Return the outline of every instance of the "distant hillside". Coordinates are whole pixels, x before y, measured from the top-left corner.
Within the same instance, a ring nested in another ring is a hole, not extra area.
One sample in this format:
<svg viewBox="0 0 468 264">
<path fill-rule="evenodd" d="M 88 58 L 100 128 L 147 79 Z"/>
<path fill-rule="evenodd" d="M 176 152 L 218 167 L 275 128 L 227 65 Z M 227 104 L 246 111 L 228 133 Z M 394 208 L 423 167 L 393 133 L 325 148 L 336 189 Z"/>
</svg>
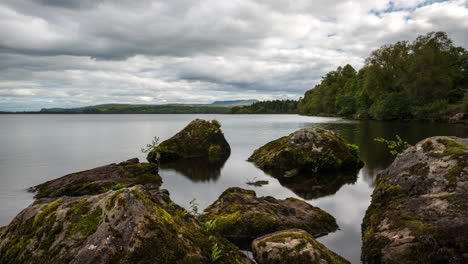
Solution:
<svg viewBox="0 0 468 264">
<path fill-rule="evenodd" d="M 104 104 L 102 105 L 90 106 L 78 108 L 48 108 L 41 109 L 40 113 L 72 114 L 191 114 L 204 113 L 219 114 L 230 113 L 230 106 L 221 105 L 191 104 L 192 105 L 184 104 L 151 105 L 116 104 Z"/>
<path fill-rule="evenodd" d="M 212 105 L 218 105 L 235 106 L 246 106 L 251 105 L 254 103 L 258 102 L 258 100 L 254 99 L 251 99 L 247 100 L 239 100 L 221 101 L 216 101 L 211 104 Z"/>
</svg>

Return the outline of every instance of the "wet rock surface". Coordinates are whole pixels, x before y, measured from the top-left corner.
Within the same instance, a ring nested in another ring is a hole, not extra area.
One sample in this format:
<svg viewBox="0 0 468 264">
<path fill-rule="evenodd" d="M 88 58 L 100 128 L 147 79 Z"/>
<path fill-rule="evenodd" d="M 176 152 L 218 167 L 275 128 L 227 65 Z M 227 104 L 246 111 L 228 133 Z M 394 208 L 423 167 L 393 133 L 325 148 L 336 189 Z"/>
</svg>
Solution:
<svg viewBox="0 0 468 264">
<path fill-rule="evenodd" d="M 159 189 L 160 181 L 147 183 L 143 185 L 125 186 L 121 185 L 118 190 L 103 190 L 94 186 L 103 187 L 102 182 L 106 179 L 111 179 L 121 183 L 122 177 L 118 172 L 121 167 L 142 165 L 149 168 L 154 164 L 141 164 L 133 160 L 119 164 L 114 164 L 79 173 L 71 174 L 44 185 L 42 190 L 49 198 L 41 198 L 18 214 L 8 226 L 0 228 L 0 263 L 90 263 L 213 263 L 252 263 L 235 245 L 215 233 L 209 232 L 201 222 L 184 209 L 170 200 L 168 191 Z M 88 187 L 92 190 L 100 190 L 90 195 L 78 195 L 82 192 L 71 192 L 72 188 L 84 179 L 89 180 Z M 71 196 L 55 197 L 64 192 L 49 192 L 54 188 L 59 188 L 61 183 Z M 148 173 L 146 169 L 134 171 L 131 178 L 138 178 Z M 214 247 L 219 253 L 216 260 L 213 259 Z M 152 172 L 151 178 L 158 176 Z"/>
<path fill-rule="evenodd" d="M 433 137 L 424 140 L 400 154 L 390 166 L 378 175 L 376 186 L 372 195 L 372 201 L 367 211 L 362 224 L 363 245 L 362 254 L 362 260 L 366 263 L 468 263 L 468 139 L 452 137 Z"/>
<path fill-rule="evenodd" d="M 243 248 L 248 247 L 253 239 L 266 234 L 281 230 L 293 228 L 300 228 L 305 230 L 316 237 L 335 231 L 338 227 L 333 216 L 324 211 L 305 202 L 294 198 L 288 198 L 284 200 L 278 200 L 270 196 L 264 197 L 257 197 L 254 191 L 235 187 L 226 189 L 214 203 L 205 209 L 204 214 L 200 217 L 206 221 L 216 221 L 216 230 L 223 236 Z"/>
<path fill-rule="evenodd" d="M 299 229 L 290 229 L 288 230 L 280 231 L 260 237 L 254 240 L 252 244 L 252 247 L 255 259 L 258 264 L 334 264 L 349 263 L 348 261 L 328 249 L 320 243 L 315 240 L 310 234 L 303 230 Z"/>
<path fill-rule="evenodd" d="M 315 127 L 309 127 L 297 131 L 289 135 L 270 142 L 259 148 L 247 159 L 252 162 L 272 175 L 276 177 L 293 177 L 299 174 L 311 172 L 314 173 L 326 171 L 355 170 L 362 167 L 363 163 L 358 156 L 358 147 L 348 143 L 342 138 L 331 131 Z"/>
<path fill-rule="evenodd" d="M 161 142 L 158 146 L 148 153 L 147 158 L 149 162 L 158 163 L 156 162 L 163 163 L 171 162 L 182 159 L 204 157 L 214 160 L 226 160 L 230 154 L 230 147 L 223 134 L 220 123 L 216 120 L 208 121 L 200 119 L 196 119 L 191 122 L 183 129 L 171 138 Z"/>
<path fill-rule="evenodd" d="M 115 163 L 75 173 L 69 174 L 57 179 L 49 181 L 31 188 L 30 191 L 37 192 L 36 198 L 68 196 L 77 196 L 97 194 L 138 184 L 151 184 L 155 186 L 160 186 L 162 182 L 161 178 L 158 174 L 158 166 L 150 163 L 140 163 L 138 159 L 134 158 L 127 161 L 116 164 Z"/>
</svg>

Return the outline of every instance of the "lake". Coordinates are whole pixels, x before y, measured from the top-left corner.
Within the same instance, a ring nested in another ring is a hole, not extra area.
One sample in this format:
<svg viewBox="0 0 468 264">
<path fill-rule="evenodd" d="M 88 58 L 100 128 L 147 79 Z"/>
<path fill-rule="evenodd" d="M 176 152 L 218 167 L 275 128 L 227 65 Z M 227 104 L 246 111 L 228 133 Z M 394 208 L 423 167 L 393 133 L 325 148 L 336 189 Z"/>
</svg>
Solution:
<svg viewBox="0 0 468 264">
<path fill-rule="evenodd" d="M 281 199 L 292 197 L 302 199 L 329 212 L 337 219 L 340 230 L 318 239 L 329 248 L 354 263 L 360 263 L 361 235 L 361 221 L 369 204 L 375 178 L 378 172 L 390 164 L 392 159 L 383 145 L 372 140 L 376 137 L 390 138 L 397 134 L 412 144 L 426 137 L 439 135 L 468 136 L 468 126 L 460 124 L 418 123 L 363 121 L 354 121 L 337 118 L 313 117 L 294 115 L 0 115 L 0 226 L 7 225 L 14 216 L 33 201 L 33 194 L 27 192 L 27 188 L 67 174 L 137 157 L 144 161 L 146 155 L 139 150 L 152 140 L 153 136 L 159 136 L 162 141 L 169 138 L 195 118 L 216 119 L 221 122 L 223 131 L 232 149 L 231 155 L 225 163 L 213 166 L 199 164 L 180 164 L 176 167 L 164 168 L 159 172 L 164 182 L 162 187 L 169 190 L 173 201 L 189 209 L 189 202 L 195 198 L 201 210 L 212 203 L 226 188 L 234 186 L 255 190 L 259 196 L 271 196 Z M 360 155 L 365 164 L 356 177 L 329 189 L 316 189 L 300 183 L 282 183 L 257 168 L 246 160 L 255 149 L 272 140 L 308 126 L 318 126 L 338 132 L 349 141 L 359 146 L 361 151 Z M 260 187 L 252 187 L 245 183 L 253 180 L 268 180 L 270 184 Z"/>
</svg>

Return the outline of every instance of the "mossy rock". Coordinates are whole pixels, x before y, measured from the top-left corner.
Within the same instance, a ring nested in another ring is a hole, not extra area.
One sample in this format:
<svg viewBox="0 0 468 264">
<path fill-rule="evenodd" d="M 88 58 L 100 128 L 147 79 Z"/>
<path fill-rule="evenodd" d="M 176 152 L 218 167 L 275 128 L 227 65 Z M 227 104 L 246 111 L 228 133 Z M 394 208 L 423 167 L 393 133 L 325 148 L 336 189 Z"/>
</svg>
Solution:
<svg viewBox="0 0 468 264">
<path fill-rule="evenodd" d="M 330 250 L 320 243 L 315 240 L 310 234 L 303 230 L 299 229 L 290 229 L 265 235 L 254 240 L 252 244 L 252 249 L 255 259 L 258 264 L 346 264 L 350 262 Z"/>
<path fill-rule="evenodd" d="M 207 233 L 200 225 L 198 221 L 185 210 L 171 201 L 167 191 L 139 186 L 135 186 L 92 196 L 72 197 L 62 197 L 58 199 L 41 199 L 24 210 L 6 227 L 0 230 L 0 263 L 10 264 L 29 263 L 70 263 L 74 264 L 135 263 L 212 263 L 212 247 L 216 245 L 222 253 L 216 263 L 251 263 L 251 261 L 231 243 L 215 234 Z"/>
<path fill-rule="evenodd" d="M 215 202 L 204 210 L 204 214 L 200 215 L 203 221 L 216 221 L 216 231 L 226 238 L 243 248 L 248 248 L 252 240 L 260 236 L 277 231 L 293 228 L 300 228 L 306 230 L 316 237 L 335 231 L 338 227 L 335 218 L 326 212 L 303 201 L 293 198 L 288 198 L 284 200 L 278 200 L 272 197 L 257 197 L 254 191 L 235 187 L 225 190 Z"/>
<path fill-rule="evenodd" d="M 149 152 L 147 159 L 149 162 L 158 163 L 164 163 L 171 162 L 182 159 L 204 157 L 215 160 L 226 160 L 230 154 L 230 147 L 223 134 L 220 123 L 216 120 L 208 121 L 200 119 L 196 119 L 191 122 L 185 128 L 169 139 L 162 142 L 155 148 Z"/>
<path fill-rule="evenodd" d="M 363 166 L 363 164 L 358 155 L 359 150 L 357 146 L 348 143 L 341 137 L 330 131 L 315 127 L 309 127 L 297 131 L 287 136 L 274 140 L 255 150 L 248 160 L 265 170 L 274 176 L 283 177 L 291 177 L 303 173 L 312 173 L 328 171 L 355 170 Z"/>
<path fill-rule="evenodd" d="M 372 201 L 366 212 L 362 225 L 362 235 L 363 245 L 361 258 L 364 263 L 468 263 L 468 184 L 468 140 L 454 137 L 433 137 L 421 141 L 398 156 L 392 164 L 378 175 L 376 185 L 372 195 Z"/>
<path fill-rule="evenodd" d="M 88 170 L 75 173 L 69 174 L 57 179 L 49 181 L 31 188 L 31 191 L 37 191 L 36 198 L 68 196 L 77 196 L 98 194 L 112 190 L 116 190 L 138 184 L 151 184 L 158 187 L 162 184 L 162 180 L 158 173 L 158 165 L 150 163 L 139 163 L 139 159 L 135 158 L 118 164 L 111 164 Z"/>
</svg>

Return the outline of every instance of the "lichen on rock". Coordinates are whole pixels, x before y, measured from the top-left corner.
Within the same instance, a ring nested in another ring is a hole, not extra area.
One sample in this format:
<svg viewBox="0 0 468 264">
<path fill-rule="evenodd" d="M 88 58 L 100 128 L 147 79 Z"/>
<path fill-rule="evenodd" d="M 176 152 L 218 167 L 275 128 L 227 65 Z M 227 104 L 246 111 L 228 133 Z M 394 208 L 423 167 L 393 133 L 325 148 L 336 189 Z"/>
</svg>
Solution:
<svg viewBox="0 0 468 264">
<path fill-rule="evenodd" d="M 367 210 L 362 225 L 363 246 L 361 259 L 365 263 L 468 263 L 468 257 L 468 151 L 468 140 L 454 137 L 433 137 L 421 141 L 398 156 L 392 164 L 378 175 L 370 206 Z"/>
<path fill-rule="evenodd" d="M 167 191 L 156 188 L 148 188 L 139 185 L 92 196 L 70 197 L 63 197 L 56 199 L 47 198 L 35 203 L 24 210 L 14 219 L 10 225 L 0 231 L 0 263 L 139 263 L 210 263 L 212 245 L 217 244 L 223 254 L 217 263 L 251 263 L 251 261 L 229 242 L 219 236 L 206 233 L 195 218 L 182 208 L 172 202 Z"/>
<path fill-rule="evenodd" d="M 182 159 L 191 158 L 204 157 L 216 160 L 225 160 L 230 154 L 230 147 L 224 136 L 224 135 L 220 128 L 221 126 L 217 120 L 208 121 L 200 119 L 196 119 L 191 122 L 182 130 L 172 137 L 162 142 L 155 148 L 148 153 L 147 160 L 154 163 L 158 162 L 163 163 L 171 162 Z"/>
<path fill-rule="evenodd" d="M 315 127 L 310 127 L 301 129 L 287 136 L 274 140 L 255 150 L 248 160 L 265 170 L 274 176 L 285 177 L 292 177 L 301 173 L 348 170 L 360 168 L 363 164 L 358 155 L 358 147 L 348 143 L 340 136 L 330 131 Z"/>
<path fill-rule="evenodd" d="M 150 163 L 141 163 L 135 158 L 116 164 L 115 163 L 75 173 L 69 174 L 57 179 L 49 181 L 31 188 L 31 191 L 37 192 L 36 198 L 68 196 L 77 196 L 97 194 L 126 187 L 132 186 L 138 184 L 151 184 L 156 186 L 160 186 L 162 182 L 161 178 L 158 174 L 158 165 Z"/>
<path fill-rule="evenodd" d="M 216 221 L 216 230 L 224 237 L 242 247 L 246 247 L 254 239 L 260 236 L 277 231 L 292 228 L 300 228 L 306 230 L 316 237 L 335 231 L 338 227 L 335 218 L 326 212 L 303 201 L 293 198 L 288 198 L 284 200 L 278 200 L 270 196 L 264 197 L 257 197 L 254 191 L 235 187 L 225 190 L 215 202 L 205 209 L 201 217 L 205 221 Z"/>
<path fill-rule="evenodd" d="M 349 262 L 340 256 L 330 250 L 320 243 L 315 240 L 310 234 L 303 230 L 299 229 L 289 229 L 265 235 L 256 239 L 252 243 L 252 249 L 255 259 L 258 264 L 345 264 Z"/>
</svg>

